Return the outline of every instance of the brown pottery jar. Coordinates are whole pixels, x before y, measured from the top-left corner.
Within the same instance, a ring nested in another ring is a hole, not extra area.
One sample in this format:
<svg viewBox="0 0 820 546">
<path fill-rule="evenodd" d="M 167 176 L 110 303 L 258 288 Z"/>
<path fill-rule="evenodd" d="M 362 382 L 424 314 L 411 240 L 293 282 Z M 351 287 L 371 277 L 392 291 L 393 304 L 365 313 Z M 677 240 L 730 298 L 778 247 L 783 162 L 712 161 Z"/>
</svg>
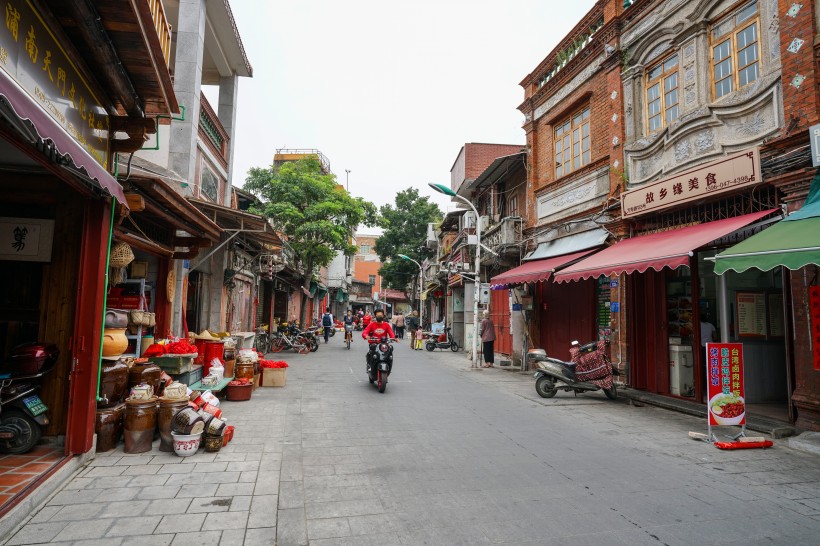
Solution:
<svg viewBox="0 0 820 546">
<path fill-rule="evenodd" d="M 116 447 L 122 435 L 123 429 L 123 420 L 125 409 L 125 403 L 120 404 L 107 408 L 98 409 L 96 413 L 95 430 L 97 437 L 96 452 L 106 452 Z"/>
<path fill-rule="evenodd" d="M 235 367 L 235 379 L 245 378 L 251 381 L 254 377 L 254 367 L 253 363 L 238 363 Z"/>
<path fill-rule="evenodd" d="M 152 387 L 154 395 L 158 396 L 161 392 L 160 388 L 162 372 L 161 368 L 152 362 L 145 362 L 141 363 L 135 363 L 131 368 L 129 372 L 128 386 L 131 388 L 142 383 L 146 383 Z"/>
<path fill-rule="evenodd" d="M 157 426 L 158 405 L 156 396 L 149 399 L 130 399 L 126 401 L 125 420 L 125 453 L 143 453 L 151 450 L 155 431 Z"/>
<path fill-rule="evenodd" d="M 160 441 L 159 450 L 166 452 L 173 452 L 173 439 L 171 435 L 172 425 L 174 417 L 180 410 L 188 406 L 188 402 L 187 398 L 175 399 L 167 399 L 161 398 L 159 402 L 158 416 L 157 420 L 160 434 Z"/>
<path fill-rule="evenodd" d="M 97 402 L 97 408 L 105 408 L 114 406 L 121 403 L 128 387 L 129 377 L 129 369 L 125 359 L 109 360 L 101 360 L 100 396 L 108 401 Z"/>
</svg>

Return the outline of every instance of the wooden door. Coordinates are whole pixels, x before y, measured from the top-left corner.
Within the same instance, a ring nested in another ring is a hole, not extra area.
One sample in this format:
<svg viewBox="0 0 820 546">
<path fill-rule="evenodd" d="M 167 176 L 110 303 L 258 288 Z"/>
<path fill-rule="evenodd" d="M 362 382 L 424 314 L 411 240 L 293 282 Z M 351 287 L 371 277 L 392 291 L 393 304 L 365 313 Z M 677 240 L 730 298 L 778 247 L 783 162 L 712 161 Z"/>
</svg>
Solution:
<svg viewBox="0 0 820 546">
<path fill-rule="evenodd" d="M 634 273 L 628 276 L 629 282 L 629 343 L 631 348 L 630 367 L 631 371 L 630 383 L 636 388 L 655 393 L 667 393 L 669 389 L 669 365 L 668 326 L 666 312 L 666 295 L 665 270 L 659 272 L 649 269 L 644 273 Z"/>
<path fill-rule="evenodd" d="M 512 355 L 512 335 L 510 325 L 509 290 L 490 290 L 491 300 L 489 309 L 490 313 L 490 317 L 495 326 L 496 340 L 494 346 L 494 351 L 501 354 Z"/>
<path fill-rule="evenodd" d="M 582 344 L 597 340 L 597 331 L 595 299 L 595 279 L 587 279 L 579 281 L 559 284 L 550 282 L 540 283 L 541 291 L 538 311 L 541 315 L 541 340 L 548 355 L 568 361 L 571 342 L 576 339 Z"/>
</svg>

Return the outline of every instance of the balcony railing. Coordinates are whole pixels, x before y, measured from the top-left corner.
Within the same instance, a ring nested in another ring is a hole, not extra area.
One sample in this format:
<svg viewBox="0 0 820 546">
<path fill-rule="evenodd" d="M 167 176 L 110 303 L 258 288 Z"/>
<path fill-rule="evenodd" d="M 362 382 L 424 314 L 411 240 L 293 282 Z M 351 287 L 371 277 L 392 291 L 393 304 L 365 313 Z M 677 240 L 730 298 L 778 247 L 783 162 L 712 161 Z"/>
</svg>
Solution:
<svg viewBox="0 0 820 546">
<path fill-rule="evenodd" d="M 509 251 L 513 251 L 518 252 L 518 247 L 523 239 L 522 224 L 522 219 L 516 216 L 514 217 L 505 217 L 498 223 L 490 227 L 486 233 L 482 235 L 482 242 L 488 247 L 492 249 L 499 254 L 503 254 Z M 488 262 L 492 258 L 492 254 L 488 253 L 482 256 L 482 262 L 486 258 Z"/>
<path fill-rule="evenodd" d="M 167 18 L 162 0 L 147 0 L 148 5 L 158 37 L 159 37 L 160 45 L 166 65 L 170 67 L 170 59 L 172 35 L 171 26 Z"/>
<path fill-rule="evenodd" d="M 200 105 L 199 127 L 204 139 L 221 161 L 223 167 L 227 168 L 229 137 L 226 131 L 211 107 L 204 94 L 200 94 Z"/>
</svg>

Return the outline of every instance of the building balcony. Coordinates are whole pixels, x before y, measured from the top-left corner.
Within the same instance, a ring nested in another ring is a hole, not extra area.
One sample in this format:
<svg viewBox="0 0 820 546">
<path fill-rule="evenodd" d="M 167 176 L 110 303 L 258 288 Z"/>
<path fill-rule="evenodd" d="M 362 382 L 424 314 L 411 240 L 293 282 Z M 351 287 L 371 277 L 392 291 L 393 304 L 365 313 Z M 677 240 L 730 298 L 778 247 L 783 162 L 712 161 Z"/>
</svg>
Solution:
<svg viewBox="0 0 820 546">
<path fill-rule="evenodd" d="M 227 132 L 210 105 L 204 94 L 200 94 L 200 101 L 199 130 L 199 137 L 216 157 L 222 167 L 227 170 L 228 164 L 229 143 L 230 139 Z"/>
<path fill-rule="evenodd" d="M 515 216 L 513 217 L 505 217 L 499 222 L 489 227 L 486 233 L 482 233 L 482 243 L 501 256 L 509 254 L 518 254 L 523 237 L 523 229 L 522 218 Z M 482 263 L 488 263 L 496 258 L 490 253 L 482 254 Z"/>
</svg>

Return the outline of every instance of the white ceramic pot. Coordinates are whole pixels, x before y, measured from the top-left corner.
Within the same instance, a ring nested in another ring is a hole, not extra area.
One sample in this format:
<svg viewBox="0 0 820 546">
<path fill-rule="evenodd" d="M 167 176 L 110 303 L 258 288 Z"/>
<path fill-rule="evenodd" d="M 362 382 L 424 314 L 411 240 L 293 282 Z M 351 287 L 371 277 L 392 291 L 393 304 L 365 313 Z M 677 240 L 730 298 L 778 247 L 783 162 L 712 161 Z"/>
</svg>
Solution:
<svg viewBox="0 0 820 546">
<path fill-rule="evenodd" d="M 174 451 L 178 456 L 185 457 L 190 456 L 195 454 L 199 448 L 202 434 L 201 433 L 188 435 L 182 435 L 172 432 L 173 446 Z"/>
</svg>

